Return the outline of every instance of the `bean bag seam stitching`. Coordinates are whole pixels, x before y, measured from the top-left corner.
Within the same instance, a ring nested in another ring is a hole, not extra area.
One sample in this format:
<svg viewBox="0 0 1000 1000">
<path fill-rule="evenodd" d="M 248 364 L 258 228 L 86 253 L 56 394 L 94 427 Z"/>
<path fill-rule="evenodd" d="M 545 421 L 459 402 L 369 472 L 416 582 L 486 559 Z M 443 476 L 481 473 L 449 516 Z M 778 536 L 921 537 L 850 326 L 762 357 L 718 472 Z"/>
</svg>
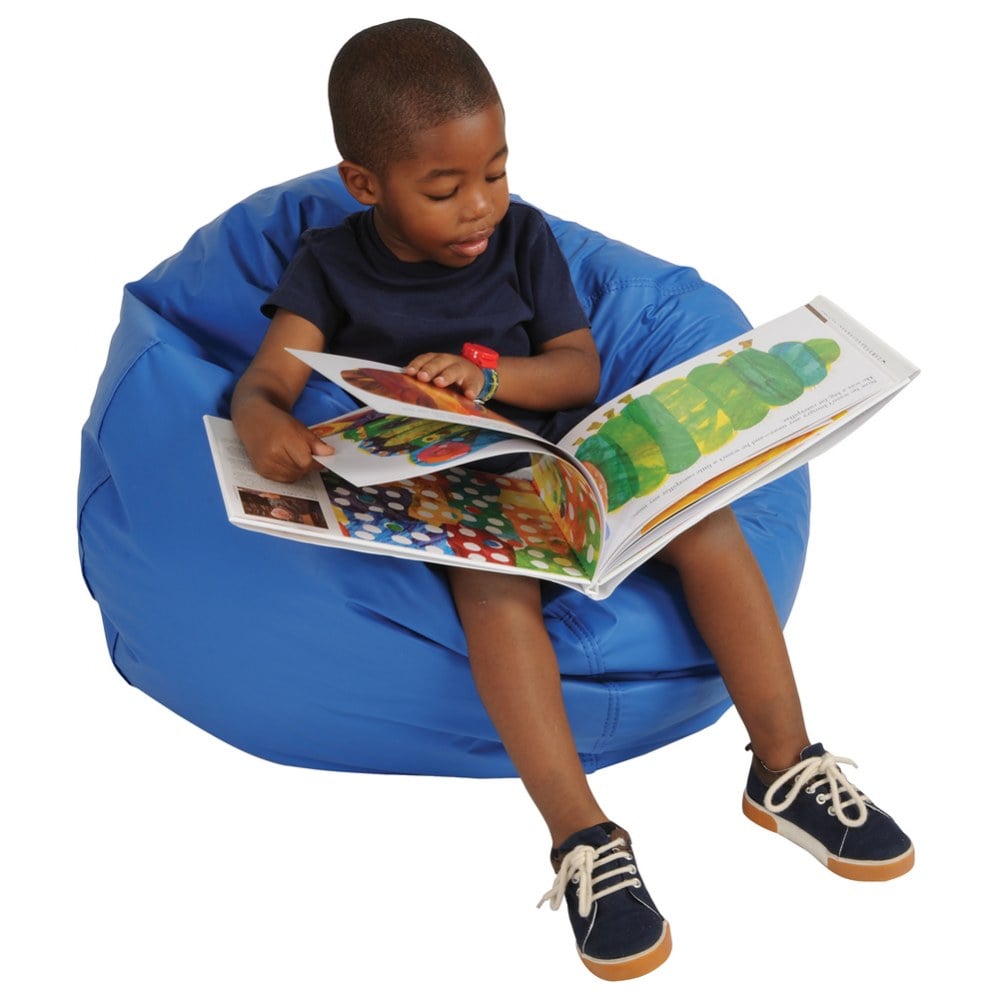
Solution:
<svg viewBox="0 0 1000 1000">
<path fill-rule="evenodd" d="M 568 608 L 554 609 L 556 615 L 574 635 L 587 658 L 590 676 L 603 676 L 604 672 L 601 668 L 601 657 L 595 655 L 597 651 L 593 634 L 579 618 Z"/>
<path fill-rule="evenodd" d="M 108 473 L 90 492 L 80 507 L 77 520 L 78 548 L 81 572 L 89 593 L 93 599 L 98 600 L 88 579 L 87 564 L 83 528 L 84 515 L 90 501 L 103 486 L 113 478 Z"/>
<path fill-rule="evenodd" d="M 100 443 L 104 424 L 111 406 L 124 380 L 139 361 L 151 350 L 162 345 L 162 341 L 158 340 L 146 345 L 129 363 L 120 374 L 107 396 L 107 400 L 102 411 L 95 439 Z"/>
<path fill-rule="evenodd" d="M 103 427 L 112 404 L 124 380 L 134 367 L 151 349 L 163 345 L 161 340 L 147 345 L 132 360 L 115 381 L 113 387 L 109 392 L 99 420 L 97 430 L 94 436 L 96 441 L 100 444 L 103 431 Z M 77 524 L 78 530 L 81 529 L 84 512 L 93 496 L 112 478 L 110 471 L 107 476 L 90 491 L 80 506 Z"/>
<path fill-rule="evenodd" d="M 90 594 L 96 600 L 93 590 L 90 585 L 87 572 L 83 525 L 85 514 L 92 499 L 113 478 L 110 471 L 90 491 L 80 504 L 77 520 L 78 545 L 82 576 Z M 111 406 L 124 380 L 141 358 L 153 348 L 161 345 L 163 341 L 156 341 L 145 346 L 122 371 L 107 395 L 94 438 L 100 444 L 104 424 Z"/>
<path fill-rule="evenodd" d="M 651 278 L 637 278 L 633 279 L 623 279 L 606 282 L 597 291 L 583 297 L 583 303 L 596 303 L 605 297 L 608 293 L 640 287 L 659 288 L 662 284 L 659 280 Z M 704 281 L 700 279 L 688 283 L 675 289 L 671 289 L 671 296 L 681 296 L 697 290 L 705 285 Z"/>
</svg>

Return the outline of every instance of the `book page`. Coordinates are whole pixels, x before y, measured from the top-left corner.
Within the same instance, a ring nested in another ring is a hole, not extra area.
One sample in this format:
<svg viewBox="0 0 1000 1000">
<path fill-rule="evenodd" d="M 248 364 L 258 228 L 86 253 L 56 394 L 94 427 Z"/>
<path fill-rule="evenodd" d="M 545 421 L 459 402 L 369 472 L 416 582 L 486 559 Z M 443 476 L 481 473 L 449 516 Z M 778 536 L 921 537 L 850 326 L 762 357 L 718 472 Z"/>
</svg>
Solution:
<svg viewBox="0 0 1000 1000">
<path fill-rule="evenodd" d="M 572 463 L 554 455 L 539 454 L 532 456 L 532 472 L 535 486 L 559 533 L 566 540 L 589 578 L 595 578 L 606 534 L 604 515 L 597 491 L 587 475 Z"/>
<path fill-rule="evenodd" d="M 602 491 L 608 511 L 607 559 L 645 529 L 660 522 L 665 511 L 683 506 L 683 499 L 735 468 L 747 468 L 748 462 L 837 419 L 845 421 L 913 378 L 918 370 L 823 298 L 654 377 L 601 408 L 599 419 L 585 419 L 561 440 L 591 472 Z"/>
<path fill-rule="evenodd" d="M 205 423 L 228 518 L 239 527 L 305 541 L 445 564 L 520 573 L 584 589 L 589 587 L 589 573 L 564 537 L 532 480 L 478 472 L 463 466 L 377 485 L 357 486 L 329 471 L 314 472 L 292 485 L 274 483 L 256 475 L 230 421 L 206 416 Z"/>
<path fill-rule="evenodd" d="M 249 518 L 256 522 L 259 530 L 285 535 L 290 533 L 317 537 L 335 529 L 336 518 L 317 473 L 313 473 L 292 484 L 278 483 L 264 478 L 255 471 L 230 421 L 206 416 L 205 423 L 226 511 L 230 519 Z"/>
<path fill-rule="evenodd" d="M 475 427 L 503 431 L 510 435 L 540 441 L 544 439 L 503 416 L 449 388 L 442 389 L 408 375 L 399 367 L 327 353 L 287 349 L 295 356 L 364 404 L 382 412 L 423 419 L 437 419 Z"/>
<path fill-rule="evenodd" d="M 483 568 L 537 571 L 579 579 L 585 575 L 567 543 L 559 535 L 552 520 L 529 480 L 490 475 L 463 467 L 440 473 L 431 473 L 389 484 L 358 487 L 329 472 L 320 473 L 343 531 L 351 538 L 419 551 L 423 558 Z"/>
<path fill-rule="evenodd" d="M 332 456 L 316 456 L 316 461 L 356 485 L 376 484 L 470 463 L 481 463 L 489 459 L 511 455 L 510 468 L 530 467 L 532 453 L 550 454 L 554 448 L 547 442 L 511 436 L 507 431 L 480 426 L 395 414 L 387 414 L 367 407 L 310 427 L 335 451 Z"/>
</svg>

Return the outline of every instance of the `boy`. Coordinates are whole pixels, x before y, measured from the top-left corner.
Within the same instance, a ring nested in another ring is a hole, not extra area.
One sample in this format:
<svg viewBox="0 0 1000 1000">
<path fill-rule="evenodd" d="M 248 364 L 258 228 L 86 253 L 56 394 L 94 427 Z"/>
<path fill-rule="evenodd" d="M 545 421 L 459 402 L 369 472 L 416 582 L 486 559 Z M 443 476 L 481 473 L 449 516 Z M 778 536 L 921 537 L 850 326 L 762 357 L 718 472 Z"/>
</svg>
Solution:
<svg viewBox="0 0 1000 1000">
<path fill-rule="evenodd" d="M 562 256 L 539 213 L 508 200 L 504 111 L 490 74 L 472 49 L 452 32 L 429 22 L 409 19 L 368 28 L 346 43 L 330 70 L 330 102 L 343 182 L 365 210 L 332 229 L 309 232 L 264 309 L 273 320 L 260 349 L 233 394 L 232 419 L 256 469 L 268 478 L 288 482 L 303 476 L 329 448 L 290 415 L 310 373 L 285 347 L 337 352 L 406 366 L 412 376 L 481 400 L 554 439 L 579 419 L 572 409 L 591 405 L 599 388 L 600 361 Z M 452 568 L 449 578 L 478 692 L 522 780 L 549 828 L 557 877 L 546 898 L 556 909 L 565 897 L 583 963 L 602 979 L 623 979 L 645 974 L 666 960 L 671 948 L 669 928 L 639 876 L 628 834 L 608 819 L 593 795 L 580 763 L 563 705 L 558 664 L 543 621 L 537 580 Z M 890 879 L 912 868 L 913 848 L 905 833 L 843 777 L 837 759 L 809 740 L 782 634 L 766 585 L 731 511 L 711 515 L 672 542 L 657 556 L 678 571 L 689 608 L 748 731 L 753 755 L 744 801 L 746 816 L 802 845 L 840 875 L 861 879 Z"/>
</svg>

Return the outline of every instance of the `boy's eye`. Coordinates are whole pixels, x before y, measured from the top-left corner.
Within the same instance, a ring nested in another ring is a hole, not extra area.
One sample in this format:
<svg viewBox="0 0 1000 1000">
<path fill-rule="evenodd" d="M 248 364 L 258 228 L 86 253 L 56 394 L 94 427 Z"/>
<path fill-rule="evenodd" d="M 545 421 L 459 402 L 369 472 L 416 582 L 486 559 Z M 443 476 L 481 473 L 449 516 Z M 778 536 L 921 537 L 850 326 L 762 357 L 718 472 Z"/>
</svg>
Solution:
<svg viewBox="0 0 1000 1000">
<path fill-rule="evenodd" d="M 486 177 L 487 182 L 491 183 L 495 183 L 505 178 L 507 174 L 506 169 L 497 174 Z"/>
<path fill-rule="evenodd" d="M 435 194 L 427 193 L 426 197 L 431 200 L 437 202 L 441 202 L 446 201 L 454 197 L 458 189 L 456 188 L 445 194 Z"/>
</svg>

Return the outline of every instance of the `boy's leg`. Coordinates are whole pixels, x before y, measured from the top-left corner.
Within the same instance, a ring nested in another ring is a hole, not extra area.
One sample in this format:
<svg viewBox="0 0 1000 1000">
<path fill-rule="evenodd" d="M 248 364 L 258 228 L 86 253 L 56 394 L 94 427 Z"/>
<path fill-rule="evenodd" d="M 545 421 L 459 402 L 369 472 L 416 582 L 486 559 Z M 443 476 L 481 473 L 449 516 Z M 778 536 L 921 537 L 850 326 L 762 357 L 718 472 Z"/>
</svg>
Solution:
<svg viewBox="0 0 1000 1000">
<path fill-rule="evenodd" d="M 471 668 L 479 695 L 514 765 L 549 828 L 554 846 L 562 844 L 572 833 L 608 821 L 592 793 L 579 759 L 563 702 L 558 663 L 542 618 L 539 582 L 529 578 L 454 567 L 448 570 L 453 596 L 468 643 Z"/>
<path fill-rule="evenodd" d="M 479 694 L 522 780 L 548 826 L 554 847 L 550 857 L 557 876 L 552 889 L 542 898 L 556 908 L 566 899 L 580 957 L 591 972 L 604 979 L 619 980 L 644 975 L 663 963 L 672 951 L 669 928 L 640 879 L 628 833 L 609 821 L 594 798 L 581 765 L 564 706 L 557 659 L 543 621 L 539 584 L 531 579 L 475 570 L 449 569 L 453 596 L 467 639 L 472 670 Z"/>
<path fill-rule="evenodd" d="M 799 762 L 799 754 L 810 743 L 782 630 L 764 577 L 733 512 L 727 507 L 707 517 L 667 545 L 657 557 L 677 569 L 688 607 L 699 631 L 710 650 L 747 731 L 756 756 L 776 771 Z"/>
<path fill-rule="evenodd" d="M 842 774 L 837 764 L 851 761 L 828 754 L 821 744 L 810 744 L 782 632 L 766 583 L 733 513 L 728 508 L 708 517 L 665 548 L 660 558 L 677 568 L 691 614 L 712 654 L 748 732 L 755 755 L 743 800 L 743 812 L 753 821 L 794 841 L 839 875 L 857 880 L 885 880 L 904 874 L 914 865 L 913 843 L 888 814 L 879 809 Z"/>
</svg>

